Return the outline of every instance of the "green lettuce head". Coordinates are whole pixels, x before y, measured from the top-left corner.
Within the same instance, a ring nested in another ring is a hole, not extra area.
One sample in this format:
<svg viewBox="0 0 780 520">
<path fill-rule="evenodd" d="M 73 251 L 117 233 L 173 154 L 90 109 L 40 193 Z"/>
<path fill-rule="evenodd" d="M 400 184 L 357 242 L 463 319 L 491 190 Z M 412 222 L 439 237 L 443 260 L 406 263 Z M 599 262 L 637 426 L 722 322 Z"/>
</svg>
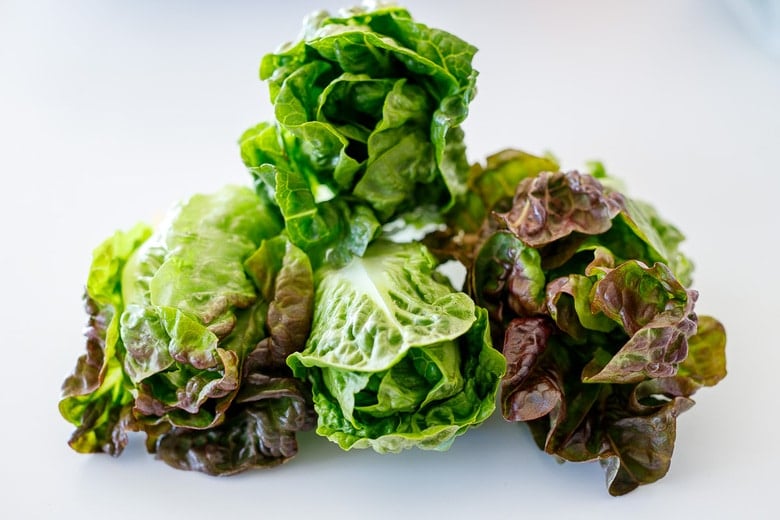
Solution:
<svg viewBox="0 0 780 520">
<path fill-rule="evenodd" d="M 477 49 L 451 34 L 414 21 L 406 10 L 398 7 L 383 7 L 372 10 L 357 7 L 336 18 L 320 11 L 307 19 L 301 39 L 261 59 L 260 78 L 268 82 L 276 120 L 249 129 L 241 138 L 241 156 L 255 178 L 259 190 L 267 191 L 282 211 L 291 240 L 319 262 L 323 259 L 344 263 L 353 255 L 360 256 L 380 225 L 422 206 L 446 208 L 464 191 L 467 165 L 461 124 L 467 116 L 469 104 L 475 93 L 476 72 L 470 64 Z"/>
<path fill-rule="evenodd" d="M 293 378 L 284 361 L 290 352 L 302 349 L 310 329 L 313 299 L 313 273 L 307 256 L 282 235 L 279 213 L 248 187 L 227 187 L 211 195 L 196 195 L 176 207 L 154 232 L 144 225 L 114 235 L 96 250 L 87 285 L 89 320 L 87 352 L 63 386 L 62 415 L 77 427 L 70 445 L 78 451 L 120 454 L 126 443 L 128 430 L 146 431 L 148 448 L 172 466 L 217 474 L 234 473 L 251 467 L 277 464 L 296 454 L 295 431 L 314 425 L 308 387 Z"/>
<path fill-rule="evenodd" d="M 370 447 L 379 452 L 397 452 L 410 447 L 446 450 L 456 436 L 487 419 L 494 410 L 498 384 L 505 370 L 504 358 L 491 347 L 486 312 L 476 306 L 466 294 L 454 291 L 434 270 L 436 262 L 423 246 L 380 241 L 371 245 L 362 258 L 355 258 L 343 268 L 324 268 L 317 272 L 316 303 L 311 335 L 304 350 L 291 355 L 288 361 L 296 376 L 312 382 L 315 408 L 319 416 L 317 432 L 335 442 L 344 449 Z"/>
</svg>

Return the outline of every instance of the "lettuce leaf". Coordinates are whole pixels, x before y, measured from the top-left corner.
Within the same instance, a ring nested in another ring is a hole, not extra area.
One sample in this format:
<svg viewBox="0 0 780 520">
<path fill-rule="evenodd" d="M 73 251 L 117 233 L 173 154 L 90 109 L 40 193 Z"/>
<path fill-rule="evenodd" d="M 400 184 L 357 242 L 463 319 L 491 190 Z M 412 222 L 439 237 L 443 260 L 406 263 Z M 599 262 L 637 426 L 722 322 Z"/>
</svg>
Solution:
<svg viewBox="0 0 780 520">
<path fill-rule="evenodd" d="M 62 398 L 59 404 L 60 414 L 76 427 L 68 444 L 77 452 L 86 453 L 102 452 L 117 456 L 122 452 L 128 441 L 127 432 L 132 429 L 132 401 L 131 384 L 123 372 L 122 365 L 123 347 L 119 338 L 119 318 L 124 308 L 121 293 L 121 273 L 130 256 L 151 235 L 151 229 L 142 223 L 127 231 L 118 231 L 94 250 L 85 293 L 85 307 L 89 317 L 86 329 L 86 353 L 79 358 L 73 374 L 67 377 L 62 386 Z"/>
<path fill-rule="evenodd" d="M 498 383 L 505 369 L 504 358 L 491 347 L 486 311 L 475 306 L 467 294 L 456 292 L 434 273 L 436 263 L 423 246 L 414 243 L 402 244 L 379 241 L 369 247 L 365 255 L 340 268 L 324 268 L 318 271 L 314 318 L 311 335 L 304 350 L 289 357 L 288 362 L 296 376 L 312 382 L 315 408 L 319 417 L 317 431 L 345 449 L 369 447 L 380 453 L 395 452 L 412 447 L 443 450 L 448 448 L 456 436 L 487 419 L 494 409 Z"/>
</svg>

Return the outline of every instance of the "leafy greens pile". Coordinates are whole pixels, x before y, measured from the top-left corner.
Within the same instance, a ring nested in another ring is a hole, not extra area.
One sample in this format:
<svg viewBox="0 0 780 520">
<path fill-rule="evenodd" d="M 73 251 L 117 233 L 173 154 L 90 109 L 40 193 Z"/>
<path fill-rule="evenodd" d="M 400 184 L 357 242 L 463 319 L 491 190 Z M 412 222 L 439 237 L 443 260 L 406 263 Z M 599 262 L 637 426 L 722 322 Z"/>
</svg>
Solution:
<svg viewBox="0 0 780 520">
<path fill-rule="evenodd" d="M 683 236 L 648 205 L 624 197 L 599 165 L 592 174 L 560 173 L 556 160 L 508 150 L 469 168 L 461 126 L 475 92 L 474 47 L 446 32 L 415 22 L 403 7 L 353 8 L 337 18 L 319 12 L 306 19 L 301 38 L 262 58 L 259 76 L 268 83 L 275 119 L 250 128 L 240 138 L 241 155 L 255 188 L 228 186 L 211 195 L 196 195 L 177 205 L 155 229 L 143 224 L 114 234 L 95 250 L 86 286 L 87 349 L 64 384 L 60 412 L 76 428 L 69 443 L 76 452 L 121 454 L 132 430 L 145 433 L 148 450 L 173 467 L 220 475 L 284 463 L 297 453 L 296 433 L 312 428 L 344 449 L 369 447 L 382 454 L 412 448 L 446 450 L 457 437 L 492 416 L 499 398 L 505 419 L 526 422 L 540 448 L 566 461 L 601 460 L 607 468 L 609 492 L 620 495 L 666 474 L 674 445 L 676 415 L 692 406 L 691 396 L 699 387 L 716 384 L 725 374 L 725 334 L 719 321 L 693 312 L 697 293 L 688 287 L 693 266 L 677 249 Z M 457 291 L 438 266 L 451 258 L 467 267 L 465 292 Z M 397 227 L 437 224 L 440 228 L 420 242 L 398 236 Z"/>
</svg>

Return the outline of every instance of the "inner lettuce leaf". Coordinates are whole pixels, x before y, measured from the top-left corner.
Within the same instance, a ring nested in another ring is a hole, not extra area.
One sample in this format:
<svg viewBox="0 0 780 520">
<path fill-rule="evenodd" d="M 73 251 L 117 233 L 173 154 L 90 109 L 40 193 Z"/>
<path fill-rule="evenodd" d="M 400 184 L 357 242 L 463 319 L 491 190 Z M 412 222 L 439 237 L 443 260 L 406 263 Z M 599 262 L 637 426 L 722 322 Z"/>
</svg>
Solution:
<svg viewBox="0 0 780 520">
<path fill-rule="evenodd" d="M 476 306 L 466 294 L 457 292 L 434 270 L 437 264 L 424 247 L 416 243 L 399 244 L 379 240 L 371 245 L 363 256 L 340 268 L 328 267 L 317 271 L 314 317 L 311 334 L 304 350 L 289 357 L 288 363 L 297 377 L 310 381 L 318 420 L 317 432 L 345 449 L 369 447 L 380 453 L 395 452 L 412 447 L 446 450 L 456 437 L 487 419 L 494 409 L 498 383 L 505 370 L 505 360 L 491 345 L 486 311 Z"/>
<path fill-rule="evenodd" d="M 282 211 L 292 241 L 311 256 L 316 266 L 324 262 L 346 264 L 353 255 L 360 256 L 375 235 L 378 227 L 420 207 L 449 208 L 466 190 L 467 161 L 461 125 L 468 113 L 468 106 L 474 96 L 477 73 L 470 64 L 477 49 L 451 34 L 414 21 L 404 8 L 383 6 L 376 8 L 354 8 L 334 17 L 321 11 L 306 18 L 301 39 L 263 57 L 259 76 L 268 83 L 275 119 L 248 129 L 240 138 L 242 159 L 254 177 L 258 190 L 268 193 Z M 346 248 L 337 245 L 347 236 L 353 244 Z"/>
<path fill-rule="evenodd" d="M 501 384 L 500 401 L 504 418 L 528 424 L 539 447 L 563 460 L 578 461 L 598 460 L 605 466 L 609 493 L 617 496 L 664 477 L 670 466 L 676 432 L 676 418 L 694 404 L 691 397 L 700 387 L 716 385 L 725 375 L 725 328 L 714 318 L 695 314 L 698 292 L 689 288 L 693 265 L 678 248 L 684 237 L 676 227 L 661 218 L 650 204 L 631 199 L 613 187 L 620 184 L 595 163 L 593 175 L 552 170 L 521 177 L 510 196 L 500 181 L 474 194 L 490 212 L 480 226 L 450 215 L 448 229 L 426 240 L 440 257 L 460 259 L 467 267 L 466 290 L 489 314 L 494 341 L 506 357 L 508 370 Z M 504 172 L 529 171 L 527 164 L 544 164 L 544 159 L 509 150 L 493 156 L 481 176 L 499 176 Z"/>
</svg>

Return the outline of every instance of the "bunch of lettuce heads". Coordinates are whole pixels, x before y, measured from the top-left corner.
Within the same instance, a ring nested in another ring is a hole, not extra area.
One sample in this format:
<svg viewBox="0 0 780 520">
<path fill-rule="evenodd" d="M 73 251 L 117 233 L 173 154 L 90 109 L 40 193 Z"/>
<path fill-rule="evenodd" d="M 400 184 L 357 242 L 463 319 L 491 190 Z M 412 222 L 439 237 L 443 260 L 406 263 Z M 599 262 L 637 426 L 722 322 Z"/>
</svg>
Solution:
<svg viewBox="0 0 780 520">
<path fill-rule="evenodd" d="M 307 18 L 300 39 L 261 59 L 260 76 L 268 85 L 276 119 L 248 129 L 240 138 L 241 155 L 254 183 L 191 197 L 175 206 L 155 229 L 143 224 L 112 235 L 95 250 L 86 285 L 86 351 L 64 383 L 60 414 L 75 426 L 69 445 L 78 452 L 121 454 L 131 432 L 144 432 L 148 451 L 172 466 L 219 475 L 281 464 L 297 454 L 296 433 L 312 428 L 344 449 L 369 447 L 382 454 L 412 448 L 446 450 L 455 438 L 493 415 L 497 402 L 506 421 L 526 423 L 538 447 L 564 461 L 599 461 L 605 466 L 609 493 L 620 495 L 665 476 L 674 448 L 677 415 L 693 406 L 692 393 L 725 377 L 725 331 L 716 319 L 695 314 L 696 291 L 691 288 L 692 263 L 678 250 L 683 235 L 648 204 L 626 197 L 598 163 L 587 172 L 561 171 L 555 159 L 506 149 L 470 167 L 461 127 L 475 92 L 474 47 L 451 34 L 414 21 L 403 7 L 353 8 L 336 18 L 320 12 Z M 465 286 L 459 290 L 440 268 L 449 259 L 466 267 Z"/>
</svg>

